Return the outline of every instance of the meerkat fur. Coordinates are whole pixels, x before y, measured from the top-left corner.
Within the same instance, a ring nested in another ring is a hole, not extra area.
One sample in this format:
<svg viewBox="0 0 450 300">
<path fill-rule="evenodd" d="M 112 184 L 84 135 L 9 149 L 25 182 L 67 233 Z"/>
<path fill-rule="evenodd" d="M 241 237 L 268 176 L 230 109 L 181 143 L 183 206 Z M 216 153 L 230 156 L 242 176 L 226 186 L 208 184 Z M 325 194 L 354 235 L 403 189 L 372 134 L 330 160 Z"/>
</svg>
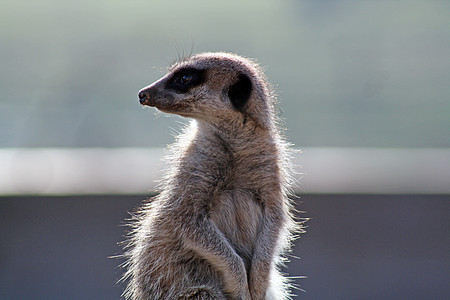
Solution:
<svg viewBox="0 0 450 300">
<path fill-rule="evenodd" d="M 250 300 L 290 298 L 289 284 L 278 268 L 290 246 L 298 224 L 294 220 L 289 197 L 289 150 L 277 127 L 277 119 L 274 107 L 275 98 L 260 67 L 252 60 L 228 53 L 205 53 L 192 56 L 177 62 L 169 68 L 167 75 L 139 92 L 140 104 L 154 107 L 163 112 L 174 114 L 194 119 L 170 148 L 167 173 L 161 184 L 159 194 L 142 206 L 136 216 L 126 253 L 127 260 L 125 277 L 128 283 L 124 296 L 128 299 L 236 299 Z"/>
</svg>

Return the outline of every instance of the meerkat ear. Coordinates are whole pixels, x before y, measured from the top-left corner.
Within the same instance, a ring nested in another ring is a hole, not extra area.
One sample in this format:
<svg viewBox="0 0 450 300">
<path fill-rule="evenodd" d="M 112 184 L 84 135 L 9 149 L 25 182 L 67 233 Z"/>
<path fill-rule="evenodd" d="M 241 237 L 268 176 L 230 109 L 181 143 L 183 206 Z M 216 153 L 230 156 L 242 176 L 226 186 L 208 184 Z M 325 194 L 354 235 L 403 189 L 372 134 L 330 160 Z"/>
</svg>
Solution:
<svg viewBox="0 0 450 300">
<path fill-rule="evenodd" d="M 249 99 L 251 94 L 252 88 L 252 83 L 249 77 L 244 74 L 239 74 L 237 82 L 230 86 L 228 92 L 228 96 L 233 106 L 237 110 L 241 110 L 245 106 Z"/>
</svg>

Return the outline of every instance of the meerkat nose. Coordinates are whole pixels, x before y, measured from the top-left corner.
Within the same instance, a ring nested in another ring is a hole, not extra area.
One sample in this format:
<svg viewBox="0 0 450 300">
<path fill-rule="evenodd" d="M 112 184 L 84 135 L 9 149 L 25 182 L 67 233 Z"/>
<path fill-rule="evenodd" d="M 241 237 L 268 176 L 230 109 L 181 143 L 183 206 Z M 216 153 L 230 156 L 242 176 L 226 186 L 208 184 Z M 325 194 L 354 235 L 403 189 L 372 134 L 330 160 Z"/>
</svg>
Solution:
<svg viewBox="0 0 450 300">
<path fill-rule="evenodd" d="M 150 96 L 148 92 L 144 90 L 141 90 L 138 94 L 139 100 L 142 105 L 145 105 L 150 98 Z"/>
</svg>

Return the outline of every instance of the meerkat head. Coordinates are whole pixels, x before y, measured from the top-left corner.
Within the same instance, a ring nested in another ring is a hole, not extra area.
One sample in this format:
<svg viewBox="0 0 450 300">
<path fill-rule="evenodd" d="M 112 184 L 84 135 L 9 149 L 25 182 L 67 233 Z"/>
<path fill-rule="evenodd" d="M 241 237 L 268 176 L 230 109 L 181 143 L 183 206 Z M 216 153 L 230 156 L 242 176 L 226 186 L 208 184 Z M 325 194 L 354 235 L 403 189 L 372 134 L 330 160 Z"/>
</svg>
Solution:
<svg viewBox="0 0 450 300">
<path fill-rule="evenodd" d="M 262 72 L 256 63 L 236 55 L 225 53 L 203 53 L 185 59 L 172 65 L 166 75 L 154 83 L 142 89 L 138 94 L 141 104 L 155 107 L 161 111 L 202 120 L 213 123 L 224 122 L 240 121 L 244 124 L 249 120 L 259 126 L 270 127 L 271 121 L 271 98 L 267 83 Z"/>
</svg>

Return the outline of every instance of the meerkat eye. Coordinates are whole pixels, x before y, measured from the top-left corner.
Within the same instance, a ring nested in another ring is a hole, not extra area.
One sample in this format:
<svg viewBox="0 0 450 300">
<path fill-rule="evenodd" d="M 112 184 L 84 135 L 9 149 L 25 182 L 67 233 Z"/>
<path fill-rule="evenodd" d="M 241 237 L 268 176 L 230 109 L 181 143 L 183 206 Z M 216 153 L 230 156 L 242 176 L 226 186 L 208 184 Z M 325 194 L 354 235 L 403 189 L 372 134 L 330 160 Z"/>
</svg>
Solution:
<svg viewBox="0 0 450 300">
<path fill-rule="evenodd" d="M 205 78 L 206 70 L 191 68 L 184 68 L 174 73 L 167 82 L 166 87 L 167 88 L 178 93 L 185 93 L 192 88 L 199 85 L 204 82 Z"/>
<path fill-rule="evenodd" d="M 192 79 L 194 77 L 190 74 L 188 73 L 183 75 L 182 75 L 179 80 L 181 84 L 185 85 L 189 83 Z"/>
</svg>

